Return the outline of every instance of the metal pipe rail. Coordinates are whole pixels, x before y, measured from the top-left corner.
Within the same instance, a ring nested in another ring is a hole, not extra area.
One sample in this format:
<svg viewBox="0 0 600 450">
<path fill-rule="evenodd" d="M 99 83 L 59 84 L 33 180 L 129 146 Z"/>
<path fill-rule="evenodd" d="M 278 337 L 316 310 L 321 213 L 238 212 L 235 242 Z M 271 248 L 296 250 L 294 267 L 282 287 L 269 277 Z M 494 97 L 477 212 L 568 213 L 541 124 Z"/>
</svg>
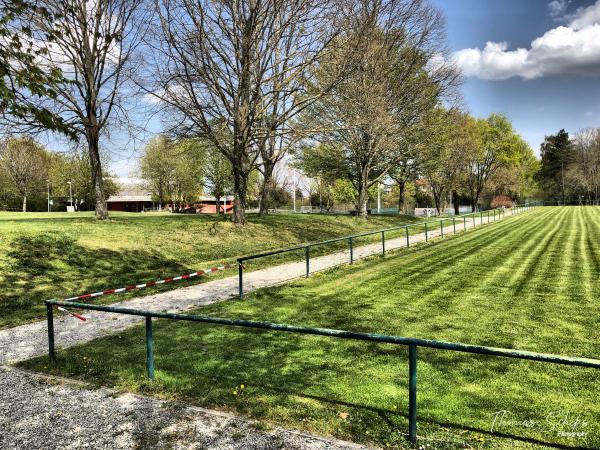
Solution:
<svg viewBox="0 0 600 450">
<path fill-rule="evenodd" d="M 149 379 L 154 380 L 154 343 L 152 329 L 152 318 L 157 318 L 250 328 L 329 337 L 409 346 L 409 439 L 415 443 L 417 435 L 417 348 L 421 347 L 518 359 L 590 368 L 600 369 L 600 360 L 565 356 L 502 348 L 417 338 L 393 336 L 374 333 L 368 333 L 322 328 L 289 325 L 277 323 L 223 318 L 200 315 L 147 311 L 135 309 L 50 300 L 45 301 L 47 312 L 48 349 L 50 364 L 56 364 L 56 353 L 54 337 L 54 329 L 53 308 L 61 306 L 78 309 L 98 311 L 144 317 L 146 330 L 146 351 L 147 373 Z"/>
<path fill-rule="evenodd" d="M 468 216 L 473 216 L 473 227 L 476 227 L 476 219 L 479 214 L 480 225 L 484 225 L 483 218 L 483 211 L 450 217 L 443 218 L 437 220 L 404 225 L 371 231 L 364 232 L 352 235 L 321 241 L 293 246 L 291 247 L 264 252 L 242 257 L 237 259 L 238 265 L 238 294 L 240 299 L 243 299 L 243 280 L 244 262 L 252 260 L 301 250 L 305 252 L 306 277 L 310 276 L 310 248 L 344 241 L 348 241 L 349 259 L 351 265 L 354 261 L 354 239 L 366 236 L 381 234 L 382 256 L 386 253 L 385 233 L 405 229 L 406 237 L 406 248 L 410 247 L 410 239 L 409 228 L 419 227 L 424 226 L 425 242 L 429 242 L 429 232 L 428 225 L 433 224 L 439 224 L 440 228 L 440 236 L 444 238 L 444 221 L 451 221 L 454 235 L 456 232 L 456 222 L 457 218 L 462 218 L 464 232 L 467 228 L 466 220 Z M 496 217 L 505 217 L 505 212 L 504 208 L 498 208 L 487 211 L 487 222 L 496 221 Z M 512 209 L 518 213 L 527 211 L 537 205 L 514 205 Z M 493 212 L 493 219 L 490 221 L 490 212 Z"/>
</svg>

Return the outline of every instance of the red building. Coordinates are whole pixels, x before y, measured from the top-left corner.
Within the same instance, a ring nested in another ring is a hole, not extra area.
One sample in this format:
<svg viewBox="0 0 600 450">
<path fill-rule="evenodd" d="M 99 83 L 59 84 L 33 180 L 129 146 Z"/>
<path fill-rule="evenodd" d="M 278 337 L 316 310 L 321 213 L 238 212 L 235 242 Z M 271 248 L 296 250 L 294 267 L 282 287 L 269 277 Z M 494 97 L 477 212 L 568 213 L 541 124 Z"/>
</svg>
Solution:
<svg viewBox="0 0 600 450">
<path fill-rule="evenodd" d="M 159 205 L 152 200 L 152 195 L 145 189 L 143 180 L 135 178 L 121 178 L 114 180 L 119 187 L 119 192 L 115 195 L 109 197 L 107 201 L 109 211 L 142 212 L 146 210 L 158 209 Z M 208 196 L 201 196 L 199 201 L 173 208 L 171 204 L 162 205 L 162 210 L 167 211 L 174 211 L 193 213 L 215 214 L 217 210 L 216 198 Z M 233 196 L 227 196 L 220 199 L 220 209 L 221 213 L 232 214 L 233 208 Z"/>
<path fill-rule="evenodd" d="M 216 214 L 217 210 L 217 203 L 215 197 L 205 196 L 201 196 L 199 201 L 193 203 L 189 203 L 180 207 L 180 210 L 184 210 L 186 212 L 194 212 L 200 214 Z M 227 196 L 220 199 L 220 212 L 223 214 L 232 214 L 233 210 L 233 196 Z M 169 211 L 173 209 L 173 205 L 168 204 L 164 207 Z M 177 210 L 177 205 L 175 205 L 175 210 Z"/>
</svg>

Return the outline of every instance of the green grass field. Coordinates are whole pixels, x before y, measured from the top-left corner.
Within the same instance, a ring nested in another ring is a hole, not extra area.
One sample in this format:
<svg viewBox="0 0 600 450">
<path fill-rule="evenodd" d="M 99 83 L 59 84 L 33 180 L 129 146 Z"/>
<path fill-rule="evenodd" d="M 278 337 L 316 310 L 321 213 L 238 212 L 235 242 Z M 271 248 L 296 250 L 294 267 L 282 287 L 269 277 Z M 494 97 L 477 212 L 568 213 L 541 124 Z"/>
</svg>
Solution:
<svg viewBox="0 0 600 450">
<path fill-rule="evenodd" d="M 291 215 L 250 216 L 248 225 L 242 228 L 233 225 L 229 218 L 203 215 L 148 214 L 112 213 L 110 222 L 97 222 L 90 213 L 0 213 L 0 329 L 45 317 L 44 300 L 56 297 L 61 298 L 130 284 L 134 284 L 205 268 L 209 265 L 233 261 L 240 256 L 310 241 L 323 240 L 367 230 L 379 229 L 416 221 L 409 217 L 372 217 L 367 221 L 345 216 Z M 218 276 L 235 275 L 234 270 L 193 280 L 199 282 Z M 251 265 L 250 269 L 277 262 L 266 260 Z M 157 292 L 155 288 L 129 294 L 142 295 Z M 107 301 L 123 300 L 123 296 L 105 297 Z M 175 286 L 166 284 L 162 290 Z"/>
<path fill-rule="evenodd" d="M 600 272 L 600 209 L 595 207 L 541 208 L 456 237 L 337 269 L 286 286 L 258 291 L 243 301 L 235 300 L 202 308 L 201 314 L 435 339 L 593 358 L 600 358 L 598 279 Z M 25 368 L 61 374 L 120 389 L 186 400 L 201 405 L 236 411 L 264 421 L 318 433 L 385 446 L 407 447 L 407 352 L 405 348 L 352 341 L 160 320 L 154 330 L 157 376 L 155 383 L 145 379 L 144 331 L 142 326 L 59 353 L 58 367 L 48 369 L 46 357 L 22 363 Z M 532 448 L 561 446 L 565 448 L 600 448 L 600 371 L 420 348 L 418 393 L 420 445 L 432 448 Z M 500 411 L 505 411 L 504 420 L 499 422 Z"/>
</svg>

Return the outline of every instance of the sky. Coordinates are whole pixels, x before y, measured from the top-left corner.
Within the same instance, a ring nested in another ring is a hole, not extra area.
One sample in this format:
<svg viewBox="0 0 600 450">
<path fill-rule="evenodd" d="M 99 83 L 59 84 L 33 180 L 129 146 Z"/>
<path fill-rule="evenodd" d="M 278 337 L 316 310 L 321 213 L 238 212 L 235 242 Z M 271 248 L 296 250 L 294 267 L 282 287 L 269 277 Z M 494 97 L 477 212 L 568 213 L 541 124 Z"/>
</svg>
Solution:
<svg viewBox="0 0 600 450">
<path fill-rule="evenodd" d="M 483 117 L 493 112 L 505 113 L 511 120 L 515 128 L 527 141 L 537 154 L 545 135 L 552 134 L 563 128 L 572 134 L 583 127 L 600 127 L 600 1 L 553 0 L 431 0 L 446 15 L 448 44 L 464 74 L 463 96 L 465 107 L 474 115 Z"/>
<path fill-rule="evenodd" d="M 571 134 L 584 127 L 600 127 L 600 0 L 429 0 L 446 15 L 448 44 L 451 55 L 464 73 L 464 83 L 462 87 L 463 105 L 470 113 L 478 117 L 484 117 L 494 112 L 504 113 L 537 154 L 545 135 L 552 134 L 564 128 Z M 112 152 L 111 172 L 120 177 L 137 175 L 137 157 L 144 142 L 153 133 L 160 131 L 160 122 L 155 118 L 148 120 L 150 129 L 134 142 L 117 140 L 110 145 Z"/>
</svg>

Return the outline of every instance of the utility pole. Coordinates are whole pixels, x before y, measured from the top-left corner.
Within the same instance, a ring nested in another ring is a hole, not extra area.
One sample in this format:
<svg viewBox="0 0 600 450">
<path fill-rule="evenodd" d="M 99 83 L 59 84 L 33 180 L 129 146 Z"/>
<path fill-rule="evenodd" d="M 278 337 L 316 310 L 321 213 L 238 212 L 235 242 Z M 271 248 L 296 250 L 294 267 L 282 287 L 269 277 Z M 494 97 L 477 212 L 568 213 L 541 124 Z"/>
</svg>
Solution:
<svg viewBox="0 0 600 450">
<path fill-rule="evenodd" d="M 72 183 L 71 181 L 67 181 L 67 183 L 69 186 L 69 198 L 71 208 L 73 206 L 72 189 Z"/>
<path fill-rule="evenodd" d="M 296 211 L 296 174 L 295 169 L 292 169 L 293 181 L 293 207 L 295 213 Z"/>
</svg>

